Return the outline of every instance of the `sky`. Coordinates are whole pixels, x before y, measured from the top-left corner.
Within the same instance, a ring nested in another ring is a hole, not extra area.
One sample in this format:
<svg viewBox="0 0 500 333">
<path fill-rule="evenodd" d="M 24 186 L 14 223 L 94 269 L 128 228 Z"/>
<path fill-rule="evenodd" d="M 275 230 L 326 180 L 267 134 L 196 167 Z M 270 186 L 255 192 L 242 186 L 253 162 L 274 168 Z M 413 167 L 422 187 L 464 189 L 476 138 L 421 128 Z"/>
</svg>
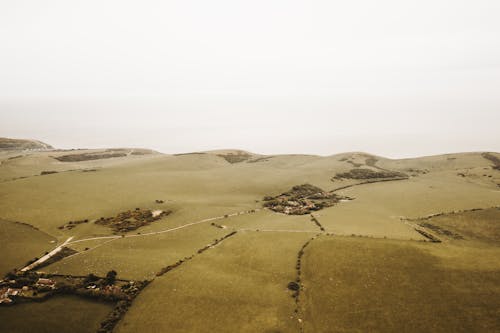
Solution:
<svg viewBox="0 0 500 333">
<path fill-rule="evenodd" d="M 317 1 L 271 0 L 236 1 L 232 0 L 132 1 L 17 0 L 0 2 L 0 136 L 37 139 L 61 148 L 144 147 L 170 153 L 232 148 L 267 154 L 300 153 L 327 155 L 350 151 L 362 151 L 395 158 L 468 151 L 500 151 L 500 0 L 428 0 L 412 1 L 390 0 Z"/>
</svg>

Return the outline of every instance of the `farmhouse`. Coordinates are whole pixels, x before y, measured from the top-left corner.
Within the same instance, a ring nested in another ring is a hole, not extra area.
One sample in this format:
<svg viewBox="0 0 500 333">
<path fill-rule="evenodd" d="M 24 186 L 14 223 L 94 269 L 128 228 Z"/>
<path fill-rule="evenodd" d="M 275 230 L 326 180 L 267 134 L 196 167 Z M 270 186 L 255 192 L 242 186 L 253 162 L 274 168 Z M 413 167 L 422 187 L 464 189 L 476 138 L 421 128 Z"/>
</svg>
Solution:
<svg viewBox="0 0 500 333">
<path fill-rule="evenodd" d="M 4 289 L 0 289 L 0 304 L 8 304 L 12 303 L 12 301 L 11 297 L 13 296 L 17 296 L 20 294 L 20 290 L 19 289 L 11 288 L 2 288 Z"/>
<path fill-rule="evenodd" d="M 55 282 L 53 280 L 45 278 L 39 278 L 37 282 L 36 283 L 37 286 L 43 286 L 48 287 L 55 288 Z"/>
</svg>

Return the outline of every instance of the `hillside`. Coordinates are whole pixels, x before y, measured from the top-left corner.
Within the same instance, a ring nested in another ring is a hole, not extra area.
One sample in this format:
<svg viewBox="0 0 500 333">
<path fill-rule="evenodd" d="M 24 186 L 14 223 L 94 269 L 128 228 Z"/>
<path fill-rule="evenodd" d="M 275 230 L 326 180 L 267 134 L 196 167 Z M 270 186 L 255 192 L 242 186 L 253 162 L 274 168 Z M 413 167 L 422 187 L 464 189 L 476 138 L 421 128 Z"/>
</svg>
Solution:
<svg viewBox="0 0 500 333">
<path fill-rule="evenodd" d="M 37 140 L 17 139 L 5 138 L 1 137 L 0 140 L 0 150 L 42 150 L 53 149 L 52 146 Z"/>
<path fill-rule="evenodd" d="M 169 155 L 142 149 L 108 149 L 24 152 L 0 155 L 0 245 L 6 262 L 0 267 L 9 277 L 0 287 L 27 288 L 26 293 L 41 302 L 24 301 L 0 308 L 0 322 L 9 322 L 5 332 L 21 332 L 30 327 L 44 327 L 48 331 L 58 331 L 66 319 L 73 332 L 283 332 L 455 332 L 460 331 L 491 332 L 499 329 L 500 289 L 500 245 L 500 172 L 496 166 L 500 153 L 461 153 L 405 159 L 391 159 L 358 152 L 326 156 L 302 155 L 261 155 L 239 150 L 225 150 Z M 35 285 L 40 276 L 55 283 L 51 287 Z M 52 316 L 35 315 L 46 309 L 58 309 Z M 54 296 L 51 290 L 63 291 L 70 295 Z M 90 325 L 80 325 L 84 318 L 94 318 Z"/>
<path fill-rule="evenodd" d="M 111 149 L 82 149 L 60 150 L 6 150 L 0 151 L 0 181 L 16 180 L 31 177 L 63 172 L 90 170 L 94 170 L 113 165 L 126 164 L 133 161 L 161 156 L 162 154 L 152 150 L 135 148 L 115 148 Z"/>
</svg>

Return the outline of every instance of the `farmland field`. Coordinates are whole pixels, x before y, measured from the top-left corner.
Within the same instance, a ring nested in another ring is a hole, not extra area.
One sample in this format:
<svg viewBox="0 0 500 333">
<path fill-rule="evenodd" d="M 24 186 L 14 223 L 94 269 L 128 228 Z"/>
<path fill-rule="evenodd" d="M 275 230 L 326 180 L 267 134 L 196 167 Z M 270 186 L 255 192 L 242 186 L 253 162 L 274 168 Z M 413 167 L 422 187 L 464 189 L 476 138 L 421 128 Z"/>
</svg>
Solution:
<svg viewBox="0 0 500 333">
<path fill-rule="evenodd" d="M 426 331 L 441 332 L 493 332 L 499 327 L 500 293 L 499 282 L 500 264 L 491 262 L 500 255 L 500 251 L 476 251 L 475 255 L 488 256 L 489 266 L 479 268 L 472 263 L 456 267 L 453 262 L 456 258 L 447 258 L 453 255 L 454 249 L 442 249 L 438 254 L 428 249 L 432 244 L 380 239 L 367 239 L 355 237 L 320 237 L 308 247 L 304 260 L 304 289 L 301 304 L 304 323 L 304 332 L 341 332 L 345 331 L 374 332 L 422 332 Z"/>
<path fill-rule="evenodd" d="M 76 333 L 95 332 L 99 327 L 100 322 L 104 319 L 108 312 L 112 309 L 111 305 L 70 296 L 58 296 L 42 303 L 25 303 L 10 307 L 0 309 L 0 320 L 2 324 L 1 328 L 2 332 L 18 332 L 22 333 L 37 332 L 49 333 L 58 332 L 72 332 Z"/>
<path fill-rule="evenodd" d="M 136 332 L 140 330 L 147 332 L 174 330 L 180 332 L 200 332 L 205 331 L 216 332 L 250 332 L 297 331 L 298 323 L 294 313 L 295 304 L 290 292 L 287 288 L 287 284 L 295 279 L 295 264 L 296 256 L 293 255 L 310 236 L 309 234 L 296 233 L 292 234 L 273 233 L 244 232 L 231 238 L 220 245 L 195 258 L 188 264 L 155 280 L 151 285 L 135 302 L 129 313 L 118 328 L 117 332 Z M 146 327 L 140 323 L 144 320 L 155 323 Z M 153 320 L 162 316 L 162 321 Z M 166 314 L 164 309 L 170 309 Z"/>
<path fill-rule="evenodd" d="M 12 304 L 0 304 L 0 318 L 25 318 L 0 327 L 0 332 L 23 332 L 34 326 L 53 332 L 172 332 L 421 332 L 491 332 L 500 329 L 500 263 L 499 226 L 500 216 L 500 173 L 480 152 L 394 160 L 362 153 L 349 153 L 331 156 L 293 155 L 266 156 L 236 151 L 216 151 L 174 155 L 166 155 L 150 151 L 120 150 L 35 151 L 0 154 L 0 225 L 2 290 L 19 290 Z M 74 318 L 63 327 L 64 318 Z"/>
</svg>

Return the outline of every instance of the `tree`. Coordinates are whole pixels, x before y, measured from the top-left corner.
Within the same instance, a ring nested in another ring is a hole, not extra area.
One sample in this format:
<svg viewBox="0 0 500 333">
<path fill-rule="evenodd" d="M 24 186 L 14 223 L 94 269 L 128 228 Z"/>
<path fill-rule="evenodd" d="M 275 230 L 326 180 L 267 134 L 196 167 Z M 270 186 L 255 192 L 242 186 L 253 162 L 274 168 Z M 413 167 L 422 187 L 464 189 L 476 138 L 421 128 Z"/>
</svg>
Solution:
<svg viewBox="0 0 500 333">
<path fill-rule="evenodd" d="M 287 288 L 293 291 L 298 291 L 300 289 L 300 285 L 296 282 L 293 282 L 293 281 L 289 283 L 287 287 L 289 287 Z"/>
<path fill-rule="evenodd" d="M 114 270 L 110 270 L 106 275 L 106 284 L 111 285 L 116 281 L 117 272 Z"/>
<path fill-rule="evenodd" d="M 6 278 L 10 280 L 14 280 L 18 277 L 17 276 L 15 271 L 11 271 L 7 273 Z"/>
<path fill-rule="evenodd" d="M 89 283 L 97 281 L 99 278 L 92 273 L 90 273 L 85 279 L 85 283 Z"/>
</svg>

